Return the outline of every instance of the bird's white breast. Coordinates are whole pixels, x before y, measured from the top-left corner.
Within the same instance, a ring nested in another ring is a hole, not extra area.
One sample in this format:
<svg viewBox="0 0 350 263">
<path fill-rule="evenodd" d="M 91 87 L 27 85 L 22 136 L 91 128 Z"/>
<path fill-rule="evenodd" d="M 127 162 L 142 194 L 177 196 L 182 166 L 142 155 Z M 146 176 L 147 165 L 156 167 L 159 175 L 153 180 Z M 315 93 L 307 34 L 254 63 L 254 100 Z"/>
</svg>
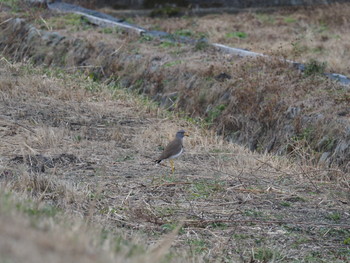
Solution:
<svg viewBox="0 0 350 263">
<path fill-rule="evenodd" d="M 170 156 L 169 159 L 173 159 L 178 157 L 182 154 L 183 150 L 183 147 L 182 147 L 180 152 L 175 155 Z"/>
</svg>

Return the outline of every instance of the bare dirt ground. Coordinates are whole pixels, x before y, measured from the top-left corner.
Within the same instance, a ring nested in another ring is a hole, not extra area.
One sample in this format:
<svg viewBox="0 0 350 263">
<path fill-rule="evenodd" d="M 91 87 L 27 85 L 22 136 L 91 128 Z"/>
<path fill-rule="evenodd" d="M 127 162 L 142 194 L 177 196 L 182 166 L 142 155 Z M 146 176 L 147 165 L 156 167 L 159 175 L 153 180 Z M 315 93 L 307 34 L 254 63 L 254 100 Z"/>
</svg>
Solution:
<svg viewBox="0 0 350 263">
<path fill-rule="evenodd" d="M 168 233 L 180 226 L 170 240 L 172 247 L 163 251 L 158 259 L 176 262 L 344 262 L 350 261 L 350 214 L 349 175 L 335 169 L 323 169 L 304 163 L 293 163 L 282 157 L 254 154 L 243 148 L 230 143 L 171 114 L 158 109 L 155 105 L 140 97 L 126 92 L 110 84 L 95 82 L 79 74 L 67 73 L 61 70 L 34 68 L 28 64 L 12 64 L 2 57 L 0 67 L 0 134 L 1 140 L 0 157 L 0 173 L 1 187 L 6 191 L 21 193 L 39 204 L 58 209 L 58 214 L 81 218 L 101 227 L 101 232 L 113 237 L 122 232 L 126 240 L 131 240 L 137 236 L 142 247 L 138 246 L 129 247 L 124 259 L 150 251 Z M 175 175 L 170 174 L 170 168 L 165 166 L 155 166 L 152 161 L 179 128 L 185 128 L 191 135 L 185 142 L 185 153 L 176 162 Z M 45 255 L 44 242 L 32 242 L 38 239 L 39 234 L 27 235 L 25 231 L 10 235 L 1 231 L 0 240 L 9 247 L 16 237 L 22 241 L 25 235 L 34 248 L 29 248 L 24 257 L 31 257 L 31 251 L 40 251 Z M 3 254 L 10 259 L 16 259 L 16 252 L 4 249 Z M 62 253 L 57 243 L 53 243 L 56 260 Z M 47 239 L 52 232 L 34 228 Z M 120 251 L 120 245 L 109 248 L 116 256 Z M 12 224 L 12 219 L 2 220 L 5 226 Z M 54 224 L 58 217 L 54 212 L 50 225 Z"/>
</svg>

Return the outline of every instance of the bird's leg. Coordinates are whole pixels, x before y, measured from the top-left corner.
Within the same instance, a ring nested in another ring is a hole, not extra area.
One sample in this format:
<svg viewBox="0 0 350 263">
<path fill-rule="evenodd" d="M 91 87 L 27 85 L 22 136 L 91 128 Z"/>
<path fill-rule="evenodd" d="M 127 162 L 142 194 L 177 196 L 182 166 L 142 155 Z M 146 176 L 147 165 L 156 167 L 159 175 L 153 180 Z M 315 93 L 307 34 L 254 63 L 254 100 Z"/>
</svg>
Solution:
<svg viewBox="0 0 350 263">
<path fill-rule="evenodd" d="M 172 172 L 173 175 L 175 170 L 174 164 L 174 161 L 172 159 L 170 160 L 169 161 L 171 166 Z"/>
</svg>

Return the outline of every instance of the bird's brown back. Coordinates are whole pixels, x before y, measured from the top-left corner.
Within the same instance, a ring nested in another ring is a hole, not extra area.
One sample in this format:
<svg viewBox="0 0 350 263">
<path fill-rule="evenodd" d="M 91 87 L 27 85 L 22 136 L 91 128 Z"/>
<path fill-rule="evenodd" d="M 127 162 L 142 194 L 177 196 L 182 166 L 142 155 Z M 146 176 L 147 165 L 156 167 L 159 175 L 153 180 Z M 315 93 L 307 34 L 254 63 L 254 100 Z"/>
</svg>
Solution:
<svg viewBox="0 0 350 263">
<path fill-rule="evenodd" d="M 178 138 L 176 138 L 168 144 L 162 153 L 157 160 L 158 161 L 160 161 L 168 158 L 172 156 L 173 155 L 175 155 L 181 151 L 182 147 L 182 140 Z"/>
</svg>

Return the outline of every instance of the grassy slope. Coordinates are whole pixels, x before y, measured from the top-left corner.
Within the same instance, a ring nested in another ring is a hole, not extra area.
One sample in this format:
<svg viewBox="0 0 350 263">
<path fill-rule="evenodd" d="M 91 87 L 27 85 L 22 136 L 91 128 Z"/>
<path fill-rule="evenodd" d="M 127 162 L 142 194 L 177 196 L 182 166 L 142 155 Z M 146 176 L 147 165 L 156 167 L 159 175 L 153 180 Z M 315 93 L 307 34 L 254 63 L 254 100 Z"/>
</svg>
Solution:
<svg viewBox="0 0 350 263">
<path fill-rule="evenodd" d="M 193 125 L 160 111 L 152 105 L 110 85 L 96 83 L 81 76 L 48 69 L 33 68 L 25 64 L 9 64 L 3 59 L 1 63 L 1 128 L 2 143 L 1 152 L 1 191 L 14 191 L 14 204 L 1 197 L 10 212 L 2 217 L 5 230 L 14 219 L 19 229 L 26 228 L 24 232 L 1 232 L 1 240 L 6 244 L 5 255 L 12 260 L 23 257 L 33 258 L 34 263 L 37 254 L 47 252 L 47 242 L 54 250 L 53 256 L 59 262 L 62 249 L 66 246 L 81 253 L 81 262 L 85 258 L 86 243 L 91 244 L 96 257 L 103 259 L 105 255 L 123 259 L 147 252 L 180 222 L 184 221 L 179 234 L 171 238 L 174 246 L 171 250 L 165 249 L 165 254 L 175 262 L 182 261 L 220 258 L 235 262 L 240 259 L 248 261 L 252 258 L 269 261 L 274 258 L 287 262 L 295 260 L 314 260 L 328 262 L 341 262 L 349 257 L 348 230 L 349 215 L 348 176 L 338 171 L 338 177 L 329 182 L 326 170 L 320 170 L 310 166 L 293 164 L 282 158 L 253 154 L 240 147 L 228 143 Z M 178 160 L 175 176 L 170 176 L 168 167 L 155 167 L 150 160 L 159 153 L 158 147 L 164 145 L 179 127 L 189 130 L 192 135 L 186 142 L 186 154 Z M 67 229 L 61 218 L 68 217 L 77 220 L 76 239 L 71 240 L 71 225 Z M 20 246 L 28 247 L 24 255 L 19 255 L 11 249 L 16 243 L 13 238 L 19 235 Z M 92 234 L 85 237 L 84 221 L 91 221 Z M 49 240 L 55 231 L 59 232 L 56 238 L 63 242 L 40 241 Z M 110 240 L 125 245 L 109 245 Z M 107 241 L 101 241 L 101 235 L 108 235 Z M 137 238 L 136 244 L 121 240 L 132 240 Z M 183 253 L 183 257 L 174 257 L 174 253 Z M 47 157 L 52 163 L 45 161 L 42 156 Z M 29 197 L 33 203 L 22 200 Z M 30 155 L 30 160 L 21 158 Z M 77 255 L 65 253 L 67 257 Z"/>
<path fill-rule="evenodd" d="M 215 260 L 255 262 L 343 262 L 349 260 L 349 175 L 336 170 L 319 169 L 307 163 L 292 163 L 284 158 L 254 154 L 241 147 L 228 143 L 206 131 L 173 115 L 160 110 L 146 100 L 121 90 L 111 82 L 99 83 L 80 75 L 54 69 L 36 68 L 26 64 L 13 64 L 2 58 L 0 72 L 2 80 L 0 84 L 0 121 L 2 144 L 0 150 L 0 176 L 2 192 L 10 193 L 1 195 L 1 229 L 6 230 L 0 232 L 1 252 L 7 261 L 21 261 L 25 258 L 37 263 L 38 258 L 59 262 L 63 259 L 86 261 L 87 255 L 99 261 L 139 261 L 138 256 L 149 257 L 153 263 L 163 256 L 174 262 Z M 156 167 L 150 162 L 179 127 L 189 130 L 192 135 L 186 142 L 186 152 L 177 162 L 176 176 L 170 176 L 168 167 Z M 182 220 L 183 224 L 177 235 L 170 235 L 166 241 L 162 241 Z M 154 250 L 159 241 L 161 249 Z M 91 230 L 86 230 L 87 221 Z M 170 241 L 174 247 L 168 249 Z"/>
<path fill-rule="evenodd" d="M 310 7 L 288 8 L 273 12 L 262 13 L 253 11 L 236 14 L 223 14 L 207 15 L 202 17 L 190 16 L 182 18 L 152 18 L 138 17 L 132 19 L 133 22 L 146 28 L 160 30 L 181 35 L 196 37 L 206 36 L 210 42 L 225 44 L 234 47 L 242 48 L 266 54 L 282 55 L 288 59 L 304 63 L 308 62 L 311 59 L 316 59 L 327 63 L 327 71 L 348 75 L 350 75 L 350 66 L 348 62 L 350 58 L 349 50 L 350 22 L 349 18 L 350 4 L 334 4 L 315 7 Z"/>
<path fill-rule="evenodd" d="M 322 164 L 333 166 L 340 165 L 344 170 L 349 169 L 349 164 L 346 160 L 350 152 L 342 150 L 346 144 L 346 127 L 349 123 L 347 116 L 349 112 L 349 89 L 319 76 L 315 73 L 317 67 L 313 67 L 311 76 L 304 75 L 277 59 L 265 59 L 247 60 L 221 53 L 207 47 L 197 47 L 133 35 L 118 29 L 103 29 L 94 27 L 85 20 L 76 15 L 57 15 L 46 10 L 32 9 L 30 11 L 20 14 L 32 23 L 44 30 L 31 40 L 33 44 L 27 39 L 23 42 L 22 37 L 30 34 L 25 30 L 5 37 L 4 51 L 9 52 L 8 56 L 29 57 L 38 64 L 57 65 L 88 72 L 95 79 L 110 77 L 121 86 L 140 91 L 162 103 L 164 107 L 184 112 L 191 118 L 202 118 L 218 132 L 235 141 L 248 146 L 253 150 L 264 151 L 290 155 L 296 158 L 316 163 L 324 156 L 329 156 Z M 66 37 L 56 45 L 46 39 L 56 39 L 56 32 Z M 218 78 L 223 72 L 232 77 L 226 80 Z M 27 40 L 30 44 L 25 48 L 21 47 Z M 6 45 L 6 38 L 11 40 Z M 52 33 L 46 37 L 47 31 Z M 2 27 L 7 27 L 5 22 Z"/>
</svg>

